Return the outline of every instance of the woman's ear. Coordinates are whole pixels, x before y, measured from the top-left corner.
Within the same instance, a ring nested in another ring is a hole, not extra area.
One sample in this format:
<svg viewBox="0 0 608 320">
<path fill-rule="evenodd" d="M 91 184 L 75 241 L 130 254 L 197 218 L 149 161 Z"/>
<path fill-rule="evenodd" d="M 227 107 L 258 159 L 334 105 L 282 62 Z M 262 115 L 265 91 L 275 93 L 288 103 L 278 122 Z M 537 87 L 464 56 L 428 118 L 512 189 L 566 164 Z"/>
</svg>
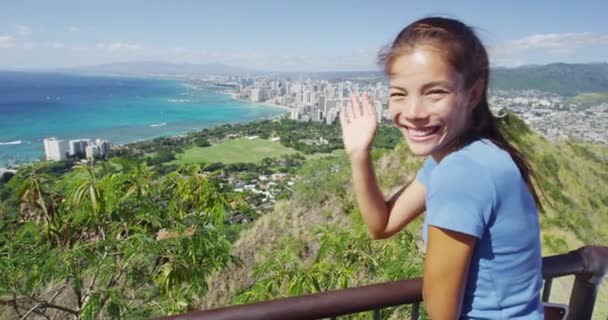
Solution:
<svg viewBox="0 0 608 320">
<path fill-rule="evenodd" d="M 469 90 L 469 94 L 468 103 L 469 109 L 472 110 L 478 105 L 483 95 L 484 90 L 485 86 L 485 81 L 481 79 L 480 79 L 475 82 L 475 83 Z"/>
</svg>

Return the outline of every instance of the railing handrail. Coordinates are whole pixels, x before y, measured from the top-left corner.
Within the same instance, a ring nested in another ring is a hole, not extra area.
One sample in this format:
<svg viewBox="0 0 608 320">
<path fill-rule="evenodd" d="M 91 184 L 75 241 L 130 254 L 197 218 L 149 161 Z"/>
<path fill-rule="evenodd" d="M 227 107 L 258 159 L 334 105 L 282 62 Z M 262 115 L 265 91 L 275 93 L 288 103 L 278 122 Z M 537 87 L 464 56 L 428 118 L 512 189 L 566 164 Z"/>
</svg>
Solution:
<svg viewBox="0 0 608 320">
<path fill-rule="evenodd" d="M 315 319 L 331 317 L 401 305 L 414 303 L 422 301 L 422 278 L 410 279 L 395 281 L 293 297 L 274 299 L 269 301 L 197 311 L 186 314 L 164 317 L 160 319 L 183 320 L 242 320 L 305 319 Z M 543 279 L 549 279 L 569 275 L 577 275 L 571 294 L 569 319 L 591 319 L 598 286 L 608 270 L 608 247 L 589 246 L 564 254 L 556 255 L 543 258 Z M 550 286 L 544 290 L 550 290 Z"/>
</svg>

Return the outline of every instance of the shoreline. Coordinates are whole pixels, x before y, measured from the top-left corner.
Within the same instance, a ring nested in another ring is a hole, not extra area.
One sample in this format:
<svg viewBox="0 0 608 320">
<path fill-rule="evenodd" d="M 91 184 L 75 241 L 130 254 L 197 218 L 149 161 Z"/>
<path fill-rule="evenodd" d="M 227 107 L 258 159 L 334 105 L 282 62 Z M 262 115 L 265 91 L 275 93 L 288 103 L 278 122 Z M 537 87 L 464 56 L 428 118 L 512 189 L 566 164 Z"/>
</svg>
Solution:
<svg viewBox="0 0 608 320">
<path fill-rule="evenodd" d="M 258 103 L 243 99 L 237 97 L 235 93 L 228 90 L 224 91 L 217 90 L 216 93 L 229 95 L 233 100 L 243 102 L 253 107 L 263 106 L 277 108 L 286 110 L 277 115 L 260 118 L 248 121 L 246 122 L 259 121 L 267 119 L 273 120 L 274 119 L 279 119 L 289 112 L 293 108 L 268 102 L 262 102 Z M 173 134 L 157 136 L 141 139 L 137 139 L 130 142 L 122 143 L 116 143 L 110 142 L 113 147 L 122 147 L 129 144 L 139 143 L 153 140 L 159 138 L 176 138 L 183 137 L 192 132 L 202 131 L 202 129 L 191 131 L 178 134 Z M 21 166 L 25 166 L 44 161 L 47 160 L 41 160 L 40 157 L 44 157 L 44 150 L 37 159 L 15 163 L 7 162 L 9 163 L 0 163 L 0 168 L 7 169 L 13 169 L 18 170 Z M 6 146 L 17 145 L 16 141 L 11 141 L 11 143 L 4 143 L 1 147 Z M 188 86 L 188 83 L 183 81 L 178 81 L 183 85 Z M 219 123 L 214 125 L 216 126 L 221 125 L 225 123 Z M 98 137 L 101 139 L 106 139 L 102 137 Z M 66 141 L 70 139 L 62 139 Z"/>
<path fill-rule="evenodd" d="M 267 101 L 263 102 L 253 102 L 249 100 L 237 97 L 237 94 L 234 92 L 229 90 L 226 90 L 222 91 L 217 91 L 218 93 L 228 95 L 234 100 L 243 102 L 249 104 L 259 106 L 264 106 L 278 108 L 283 109 L 286 111 L 278 115 L 272 117 L 269 119 L 278 119 L 282 117 L 286 114 L 290 113 L 293 108 L 288 106 L 272 103 Z"/>
<path fill-rule="evenodd" d="M 263 102 L 253 102 L 249 100 L 237 97 L 237 95 L 235 92 L 227 91 L 218 91 L 218 93 L 226 94 L 231 96 L 233 100 L 235 100 L 248 103 L 249 104 L 259 105 L 266 106 L 275 107 L 288 110 L 290 111 L 294 108 L 288 106 L 277 104 L 270 102 L 267 101 Z"/>
</svg>

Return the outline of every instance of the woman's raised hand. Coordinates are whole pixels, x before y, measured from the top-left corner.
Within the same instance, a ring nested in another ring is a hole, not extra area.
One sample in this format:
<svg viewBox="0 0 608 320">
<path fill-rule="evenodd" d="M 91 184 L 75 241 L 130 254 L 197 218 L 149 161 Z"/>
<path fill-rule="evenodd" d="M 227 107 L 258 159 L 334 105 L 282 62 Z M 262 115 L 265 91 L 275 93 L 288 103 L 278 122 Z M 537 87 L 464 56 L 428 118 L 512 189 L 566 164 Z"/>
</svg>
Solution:
<svg viewBox="0 0 608 320">
<path fill-rule="evenodd" d="M 374 108 L 369 101 L 368 94 L 364 93 L 361 100 L 354 94 L 351 95 L 351 103 L 344 111 L 340 112 L 340 122 L 342 130 L 343 141 L 346 153 L 352 158 L 364 156 L 368 153 L 377 129 L 377 121 Z"/>
</svg>

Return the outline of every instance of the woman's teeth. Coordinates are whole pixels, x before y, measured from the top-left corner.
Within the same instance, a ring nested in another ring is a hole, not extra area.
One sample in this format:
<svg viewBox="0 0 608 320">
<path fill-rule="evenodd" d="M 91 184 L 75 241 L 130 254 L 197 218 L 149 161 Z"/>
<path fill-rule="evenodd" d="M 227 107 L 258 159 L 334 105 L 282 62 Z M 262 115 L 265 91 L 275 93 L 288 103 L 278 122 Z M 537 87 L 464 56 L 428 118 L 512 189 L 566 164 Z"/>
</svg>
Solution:
<svg viewBox="0 0 608 320">
<path fill-rule="evenodd" d="M 416 137 L 423 137 L 431 135 L 435 133 L 439 130 L 439 126 L 434 126 L 432 127 L 428 127 L 417 129 L 412 128 L 408 128 L 408 130 L 411 136 Z"/>
</svg>

